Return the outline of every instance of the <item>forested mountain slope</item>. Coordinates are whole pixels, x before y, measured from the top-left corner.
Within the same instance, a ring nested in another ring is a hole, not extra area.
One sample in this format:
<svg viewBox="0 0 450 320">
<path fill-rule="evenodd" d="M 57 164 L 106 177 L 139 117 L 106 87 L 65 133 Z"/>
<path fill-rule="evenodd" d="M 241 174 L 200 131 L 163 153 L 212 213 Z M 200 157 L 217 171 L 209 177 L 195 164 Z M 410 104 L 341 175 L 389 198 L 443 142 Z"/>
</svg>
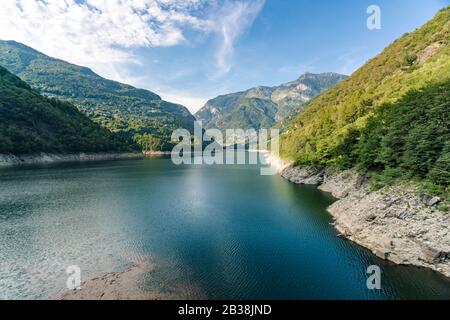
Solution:
<svg viewBox="0 0 450 320">
<path fill-rule="evenodd" d="M 426 179 L 445 187 L 450 180 L 450 116 L 450 6 L 439 12 L 433 19 L 412 33 L 406 34 L 395 42 L 357 71 L 349 78 L 315 99 L 299 114 L 282 137 L 281 151 L 283 156 L 295 160 L 297 164 L 336 165 L 343 167 L 356 167 L 362 170 L 382 173 L 382 179 L 389 180 L 398 177 Z"/>
<path fill-rule="evenodd" d="M 6 68 L 46 96 L 56 97 L 69 102 L 75 105 L 92 120 L 122 137 L 139 143 L 143 146 L 150 146 L 155 149 L 168 148 L 168 143 L 173 130 L 181 127 L 192 129 L 194 118 L 185 107 L 164 101 L 156 94 L 152 92 L 102 78 L 89 69 L 49 57 L 31 48 L 17 42 L 0 40 L 0 65 Z"/>
<path fill-rule="evenodd" d="M 41 153 L 41 152 L 52 153 L 107 152 L 128 151 L 129 147 L 114 134 L 94 122 L 84 115 L 74 106 L 69 103 L 60 101 L 56 99 L 44 97 L 20 79 L 0 66 L 0 154 L 11 153 L 17 155 Z"/>
<path fill-rule="evenodd" d="M 216 128 L 221 130 L 230 129 L 251 129 L 270 128 L 285 121 L 290 115 L 298 113 L 301 108 L 314 97 L 346 78 L 346 76 L 334 73 L 325 73 L 319 74 L 305 73 L 296 80 L 274 87 L 268 87 L 260 86 L 241 92 L 224 95 L 220 96 L 208 101 L 204 107 L 195 114 L 196 118 L 202 121 L 205 128 Z"/>
</svg>

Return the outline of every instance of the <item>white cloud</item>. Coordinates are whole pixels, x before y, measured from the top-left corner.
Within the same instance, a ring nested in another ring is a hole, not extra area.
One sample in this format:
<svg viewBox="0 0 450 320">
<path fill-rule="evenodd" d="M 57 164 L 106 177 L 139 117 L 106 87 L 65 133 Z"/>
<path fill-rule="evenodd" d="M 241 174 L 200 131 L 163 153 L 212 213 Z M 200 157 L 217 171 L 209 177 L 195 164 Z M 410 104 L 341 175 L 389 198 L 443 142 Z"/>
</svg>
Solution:
<svg viewBox="0 0 450 320">
<path fill-rule="evenodd" d="M 219 10 L 216 18 L 215 31 L 220 37 L 220 44 L 217 53 L 217 62 L 219 74 L 217 75 L 221 75 L 229 72 L 231 68 L 231 61 L 233 57 L 234 47 L 236 39 L 251 26 L 264 5 L 265 0 L 257 0 L 250 2 L 237 1 L 231 2 L 226 2 L 224 6 Z"/>
<path fill-rule="evenodd" d="M 198 18 L 189 13 L 189 9 L 198 9 L 202 2 L 201 0 L 86 0 L 82 1 L 66 0 L 1 0 L 0 5 L 0 38 L 19 41 L 50 55 L 75 63 L 89 66 L 99 72 L 108 74 L 108 68 L 109 64 L 132 63 L 139 62 L 130 49 L 140 47 L 165 46 L 173 46 L 184 42 L 183 28 L 187 27 L 205 33 L 209 28 L 209 21 Z"/>
<path fill-rule="evenodd" d="M 0 39 L 18 41 L 34 48 L 50 56 L 88 67 L 105 77 L 119 81 L 133 80 L 137 75 L 130 76 L 129 70 L 130 64 L 143 64 L 135 49 L 149 47 L 166 47 L 191 43 L 186 37 L 196 34 L 202 35 L 201 40 L 213 35 L 218 41 L 217 50 L 211 61 L 216 67 L 215 76 L 223 76 L 231 70 L 235 41 L 251 26 L 264 4 L 264 0 L 0 0 Z M 179 99 L 174 96 L 176 101 L 189 101 L 191 107 L 195 108 L 205 99 L 192 97 L 188 94 Z M 153 59 L 154 64 L 160 63 L 158 59 Z"/>
</svg>

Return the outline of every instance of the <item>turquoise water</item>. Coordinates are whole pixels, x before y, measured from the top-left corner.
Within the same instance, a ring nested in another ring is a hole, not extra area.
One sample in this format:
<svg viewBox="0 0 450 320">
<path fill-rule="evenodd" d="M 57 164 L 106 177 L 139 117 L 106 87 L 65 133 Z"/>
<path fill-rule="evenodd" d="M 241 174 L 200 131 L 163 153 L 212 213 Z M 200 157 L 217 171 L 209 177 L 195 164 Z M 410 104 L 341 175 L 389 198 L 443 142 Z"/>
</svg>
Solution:
<svg viewBox="0 0 450 320">
<path fill-rule="evenodd" d="M 58 165 L 0 170 L 0 299 L 47 298 L 64 291 L 67 276 L 65 270 L 68 265 L 79 265 L 84 280 L 148 260 L 158 266 L 146 276 L 142 287 L 146 290 L 168 293 L 179 298 L 244 299 L 375 299 L 450 298 L 450 282 L 433 272 L 412 267 L 396 266 L 378 259 L 366 250 L 337 236 L 326 208 L 334 199 L 312 187 L 294 185 L 278 176 L 261 176 L 258 166 L 174 166 L 168 158 Z M 366 267 L 376 264 L 382 268 L 382 289 L 373 291 L 366 288 Z"/>
</svg>

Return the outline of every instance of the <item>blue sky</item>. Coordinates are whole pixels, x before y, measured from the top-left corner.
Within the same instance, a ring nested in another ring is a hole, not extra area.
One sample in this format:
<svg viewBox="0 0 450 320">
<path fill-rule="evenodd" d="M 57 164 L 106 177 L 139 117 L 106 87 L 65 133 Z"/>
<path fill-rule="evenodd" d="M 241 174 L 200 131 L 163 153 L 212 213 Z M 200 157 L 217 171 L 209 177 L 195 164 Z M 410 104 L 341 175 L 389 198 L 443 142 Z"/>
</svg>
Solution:
<svg viewBox="0 0 450 320">
<path fill-rule="evenodd" d="M 133 1 L 119 0 L 1 0 L 0 5 L 0 38 L 20 41 L 50 55 L 89 67 L 103 76 L 152 90 L 168 100 L 184 104 L 192 111 L 196 111 L 209 99 L 221 94 L 242 90 L 258 85 L 276 85 L 295 79 L 304 72 L 335 72 L 350 74 L 402 34 L 413 30 L 432 18 L 439 9 L 450 4 L 450 0 L 255 0 L 137 0 Z M 380 6 L 382 28 L 378 30 L 369 30 L 366 25 L 368 6 L 374 4 Z"/>
</svg>

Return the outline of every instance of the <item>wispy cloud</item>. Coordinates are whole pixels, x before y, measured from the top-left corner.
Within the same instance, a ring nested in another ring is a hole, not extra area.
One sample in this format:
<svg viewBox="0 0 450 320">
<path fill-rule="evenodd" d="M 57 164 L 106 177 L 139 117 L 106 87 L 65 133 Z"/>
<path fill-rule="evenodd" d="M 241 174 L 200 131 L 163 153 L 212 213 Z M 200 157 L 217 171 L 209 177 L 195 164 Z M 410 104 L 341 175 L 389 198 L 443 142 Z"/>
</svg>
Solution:
<svg viewBox="0 0 450 320">
<path fill-rule="evenodd" d="M 243 34 L 254 21 L 263 7 L 266 0 L 256 0 L 251 2 L 235 1 L 228 1 L 219 11 L 216 19 L 215 32 L 220 36 L 220 42 L 216 57 L 218 67 L 219 75 L 224 74 L 229 72 L 231 68 L 231 61 L 233 57 L 235 42 L 239 36 Z"/>
<path fill-rule="evenodd" d="M 139 63 L 138 59 L 134 56 L 131 49 L 139 47 L 173 46 L 182 43 L 186 40 L 183 33 L 183 28 L 188 28 L 202 32 L 206 32 L 210 29 L 209 22 L 191 14 L 190 10 L 199 10 L 203 4 L 202 0 L 90 0 L 79 1 L 69 0 L 1 0 L 0 5 L 0 38 L 16 40 L 31 46 L 47 54 L 79 64 L 87 65 L 98 71 L 108 74 L 109 65 L 124 63 Z"/>
<path fill-rule="evenodd" d="M 22 42 L 47 54 L 75 63 L 88 66 L 104 76 L 117 78 L 117 70 L 121 64 L 141 63 L 132 50 L 143 47 L 166 47 L 189 43 L 186 34 L 190 31 L 206 35 L 215 35 L 221 40 L 217 52 L 217 68 L 221 74 L 230 70 L 235 41 L 253 21 L 263 4 L 263 0 L 249 1 L 241 0 L 73 0 L 2 0 L 0 3 L 0 38 Z"/>
</svg>

